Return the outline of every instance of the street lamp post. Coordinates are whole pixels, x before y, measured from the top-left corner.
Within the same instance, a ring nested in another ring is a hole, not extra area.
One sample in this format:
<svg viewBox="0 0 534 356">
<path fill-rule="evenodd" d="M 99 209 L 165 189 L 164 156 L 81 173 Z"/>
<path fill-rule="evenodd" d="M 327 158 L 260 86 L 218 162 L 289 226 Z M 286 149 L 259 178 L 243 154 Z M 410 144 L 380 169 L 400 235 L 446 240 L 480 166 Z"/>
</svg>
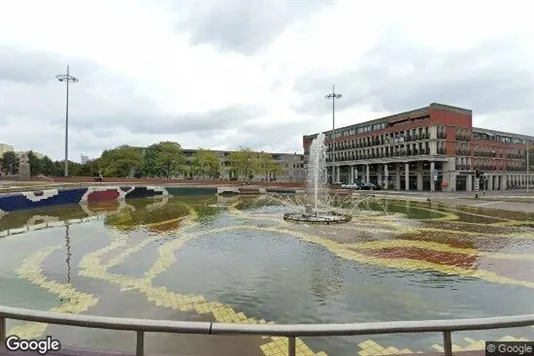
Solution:
<svg viewBox="0 0 534 356">
<path fill-rule="evenodd" d="M 79 82 L 78 78 L 70 75 L 69 70 L 69 65 L 67 65 L 67 73 L 63 74 L 55 75 L 59 82 L 66 82 L 66 107 L 65 130 L 65 153 L 64 172 L 64 176 L 68 178 L 68 130 L 69 108 L 69 83 L 75 83 Z"/>
<path fill-rule="evenodd" d="M 335 158 L 335 141 L 336 137 L 335 126 L 335 100 L 343 98 L 343 95 L 335 92 L 335 83 L 333 86 L 332 93 L 325 95 L 325 99 L 332 100 L 332 183 L 338 183 L 334 181 L 335 177 L 335 168 L 334 164 Z"/>
<path fill-rule="evenodd" d="M 526 146 L 526 161 L 527 179 L 527 183 L 526 187 L 527 191 L 527 195 L 529 193 L 530 183 L 530 171 L 529 152 L 529 144 L 527 141 Z"/>
</svg>

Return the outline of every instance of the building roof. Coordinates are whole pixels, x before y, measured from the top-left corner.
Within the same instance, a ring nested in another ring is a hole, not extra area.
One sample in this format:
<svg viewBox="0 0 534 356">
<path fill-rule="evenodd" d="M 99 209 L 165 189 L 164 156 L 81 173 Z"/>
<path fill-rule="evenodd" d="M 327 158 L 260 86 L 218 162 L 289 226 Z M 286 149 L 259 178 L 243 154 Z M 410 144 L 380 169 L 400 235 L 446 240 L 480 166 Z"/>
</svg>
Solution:
<svg viewBox="0 0 534 356">
<path fill-rule="evenodd" d="M 377 124 L 407 117 L 408 116 L 414 116 L 427 115 L 431 109 L 443 110 L 461 113 L 464 114 L 472 114 L 472 110 L 467 109 L 455 106 L 437 103 L 432 103 L 425 107 L 415 109 L 403 112 L 390 115 L 376 119 L 371 120 L 349 125 L 341 127 L 335 129 L 336 131 L 340 130 L 344 130 L 356 128 L 369 125 Z M 332 133 L 332 130 L 328 130 L 326 131 L 322 131 L 326 134 Z M 317 134 L 312 134 L 310 135 L 304 135 L 307 136 L 314 136 Z"/>
<path fill-rule="evenodd" d="M 519 134 L 500 131 L 481 128 L 473 127 L 473 132 L 476 133 L 482 133 L 490 135 L 499 136 L 506 136 L 523 139 L 530 140 L 534 140 L 534 136 L 531 136 Z"/>
</svg>

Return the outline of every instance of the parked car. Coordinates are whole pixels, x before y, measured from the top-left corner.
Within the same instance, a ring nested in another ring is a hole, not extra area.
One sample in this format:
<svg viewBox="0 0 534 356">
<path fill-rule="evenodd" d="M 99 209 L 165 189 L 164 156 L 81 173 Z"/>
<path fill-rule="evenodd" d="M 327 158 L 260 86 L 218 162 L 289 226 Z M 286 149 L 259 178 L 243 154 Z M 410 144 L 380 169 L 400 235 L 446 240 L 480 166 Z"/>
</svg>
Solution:
<svg viewBox="0 0 534 356">
<path fill-rule="evenodd" d="M 343 189 L 359 189 L 359 187 L 358 183 L 349 183 L 347 184 L 342 184 L 341 187 Z"/>
<path fill-rule="evenodd" d="M 381 190 L 381 187 L 382 186 L 371 183 L 363 183 L 360 187 L 361 190 Z"/>
</svg>

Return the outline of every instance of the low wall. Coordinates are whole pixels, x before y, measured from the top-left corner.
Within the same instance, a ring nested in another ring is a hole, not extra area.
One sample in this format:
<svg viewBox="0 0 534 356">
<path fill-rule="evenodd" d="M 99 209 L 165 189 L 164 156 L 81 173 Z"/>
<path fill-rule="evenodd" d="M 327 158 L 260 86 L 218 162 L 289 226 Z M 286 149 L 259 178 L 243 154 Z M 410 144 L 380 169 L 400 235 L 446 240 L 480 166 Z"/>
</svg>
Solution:
<svg viewBox="0 0 534 356">
<path fill-rule="evenodd" d="M 267 192 L 284 193 L 295 193 L 297 189 L 291 188 L 269 188 L 254 186 L 239 186 L 235 185 L 223 187 L 204 187 L 184 186 L 180 187 L 149 185 L 134 186 L 132 185 L 95 185 L 97 186 L 79 187 L 71 187 L 67 186 L 40 190 L 6 193 L 0 194 L 0 212 L 11 212 L 25 209 L 38 208 L 69 204 L 78 204 L 139 198 L 144 198 L 162 196 L 196 196 L 220 194 L 263 194 Z"/>
<path fill-rule="evenodd" d="M 84 188 L 63 188 L 10 193 L 0 195 L 0 211 L 7 212 L 11 212 L 26 209 L 47 207 L 59 205 L 96 202 L 159 196 L 168 196 L 169 194 L 165 188 L 156 186 L 102 186 L 104 185 Z"/>
<path fill-rule="evenodd" d="M 148 178 L 122 178 L 104 177 L 104 183 L 120 183 L 136 185 L 157 185 L 176 184 L 199 185 L 227 186 L 234 185 L 243 185 L 243 181 L 231 180 L 216 180 L 218 179 L 204 180 L 178 179 Z M 44 182 L 67 183 L 94 183 L 94 177 L 32 177 L 31 180 L 35 182 L 40 181 Z M 275 181 L 271 182 L 267 181 L 254 181 L 250 184 L 266 187 L 268 186 L 287 187 L 302 187 L 304 183 L 302 182 L 281 182 Z"/>
</svg>

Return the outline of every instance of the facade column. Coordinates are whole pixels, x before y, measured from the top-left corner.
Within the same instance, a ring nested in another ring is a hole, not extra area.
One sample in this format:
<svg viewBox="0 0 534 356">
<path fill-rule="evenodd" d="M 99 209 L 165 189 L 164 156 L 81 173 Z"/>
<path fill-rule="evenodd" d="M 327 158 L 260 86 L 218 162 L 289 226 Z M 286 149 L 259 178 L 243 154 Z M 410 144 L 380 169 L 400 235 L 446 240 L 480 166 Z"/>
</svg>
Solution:
<svg viewBox="0 0 534 356">
<path fill-rule="evenodd" d="M 357 183 L 359 180 L 359 174 L 356 164 L 354 167 L 355 174 L 354 172 L 355 181 L 353 182 Z"/>
<path fill-rule="evenodd" d="M 332 165 L 331 170 L 331 183 L 334 184 L 335 182 L 335 166 Z"/>
<path fill-rule="evenodd" d="M 436 162 L 432 161 L 430 163 L 430 190 L 431 192 L 435 191 L 435 187 L 436 183 L 434 180 L 435 163 Z"/>
<path fill-rule="evenodd" d="M 381 170 L 379 169 L 378 168 L 377 175 L 377 184 L 383 186 L 383 180 L 382 182 L 383 175 Z"/>
<path fill-rule="evenodd" d="M 506 174 L 503 174 L 500 178 L 500 188 L 501 190 L 505 190 L 507 185 L 507 179 Z"/>
<path fill-rule="evenodd" d="M 370 166 L 368 163 L 366 166 L 366 183 L 369 183 L 370 181 Z"/>
<path fill-rule="evenodd" d="M 488 184 L 487 182 L 487 187 L 488 191 L 493 190 L 493 175 L 489 175 L 487 180 Z"/>
<path fill-rule="evenodd" d="M 354 168 L 356 167 L 352 166 L 349 166 L 349 184 L 355 183 L 354 182 Z"/>
<path fill-rule="evenodd" d="M 405 190 L 408 191 L 409 191 L 409 163 L 405 163 Z"/>
<path fill-rule="evenodd" d="M 423 177 L 421 172 L 417 172 L 417 189 L 418 191 L 422 191 L 423 189 Z"/>
<path fill-rule="evenodd" d="M 386 190 L 388 189 L 389 183 L 389 176 L 388 165 L 386 164 L 384 164 L 384 171 L 385 183 L 383 188 Z"/>
<path fill-rule="evenodd" d="M 396 190 L 400 190 L 401 188 L 401 175 L 399 169 L 397 169 L 395 173 L 395 188 Z M 400 168 L 400 166 L 396 167 L 399 168 Z"/>
<path fill-rule="evenodd" d="M 466 180 L 466 191 L 470 191 L 469 192 L 473 190 L 473 176 L 471 175 L 467 175 Z"/>
</svg>

